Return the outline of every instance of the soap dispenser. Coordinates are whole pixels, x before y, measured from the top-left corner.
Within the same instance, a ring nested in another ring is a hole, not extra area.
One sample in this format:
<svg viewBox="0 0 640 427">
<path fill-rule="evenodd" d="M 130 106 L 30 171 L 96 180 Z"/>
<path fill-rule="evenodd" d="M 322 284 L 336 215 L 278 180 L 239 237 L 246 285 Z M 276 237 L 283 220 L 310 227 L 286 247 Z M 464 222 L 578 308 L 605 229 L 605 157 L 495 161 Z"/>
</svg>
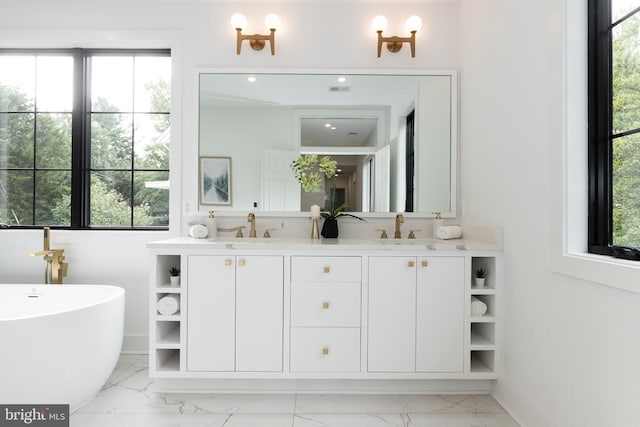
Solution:
<svg viewBox="0 0 640 427">
<path fill-rule="evenodd" d="M 441 216 L 441 212 L 434 212 L 435 218 L 433 221 L 433 229 L 432 234 L 433 238 L 437 238 L 437 230 L 444 225 L 444 222 Z"/>
<path fill-rule="evenodd" d="M 208 231 L 208 236 L 209 238 L 213 238 L 217 237 L 217 223 L 215 217 L 215 213 L 212 209 L 210 212 L 209 210 L 209 215 L 206 222 L 206 226 Z"/>
</svg>

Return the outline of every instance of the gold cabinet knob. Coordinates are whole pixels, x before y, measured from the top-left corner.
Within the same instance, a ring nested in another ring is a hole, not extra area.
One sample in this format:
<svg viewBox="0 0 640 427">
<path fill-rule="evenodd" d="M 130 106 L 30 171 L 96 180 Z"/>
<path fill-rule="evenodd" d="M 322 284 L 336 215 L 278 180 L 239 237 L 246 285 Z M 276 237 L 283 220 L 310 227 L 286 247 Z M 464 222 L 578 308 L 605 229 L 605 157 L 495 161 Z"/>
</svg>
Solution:
<svg viewBox="0 0 640 427">
<path fill-rule="evenodd" d="M 232 264 L 232 260 L 230 259 L 225 259 L 225 266 L 231 266 Z"/>
<path fill-rule="evenodd" d="M 408 261 L 408 267 L 413 268 L 415 266 L 415 262 L 413 261 Z"/>
<path fill-rule="evenodd" d="M 238 265 L 242 267 L 245 266 L 245 261 L 244 259 L 240 259 L 238 262 Z"/>
<path fill-rule="evenodd" d="M 325 273 L 330 273 L 330 267 L 328 266 L 324 266 L 323 271 Z"/>
<path fill-rule="evenodd" d="M 326 301 L 322 303 L 322 308 L 326 310 L 327 309 L 329 309 L 330 305 L 331 304 L 327 301 Z"/>
<path fill-rule="evenodd" d="M 323 347 L 322 350 L 322 355 L 328 355 L 329 353 L 329 348 L 327 347 Z"/>
<path fill-rule="evenodd" d="M 422 260 L 421 262 L 421 266 L 423 267 L 427 267 L 428 265 L 428 261 L 426 260 Z"/>
</svg>

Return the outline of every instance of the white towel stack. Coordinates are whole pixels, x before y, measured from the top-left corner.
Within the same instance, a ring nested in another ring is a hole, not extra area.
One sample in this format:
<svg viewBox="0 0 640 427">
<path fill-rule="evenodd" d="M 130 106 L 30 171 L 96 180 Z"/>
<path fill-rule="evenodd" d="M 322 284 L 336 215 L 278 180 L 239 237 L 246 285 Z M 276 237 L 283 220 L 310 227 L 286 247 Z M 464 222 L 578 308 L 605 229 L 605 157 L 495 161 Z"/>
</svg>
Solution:
<svg viewBox="0 0 640 427">
<path fill-rule="evenodd" d="M 171 315 L 175 314 L 179 311 L 180 303 L 180 296 L 176 294 L 177 295 L 167 295 L 158 300 L 157 305 L 157 309 L 160 314 L 165 315 Z"/>
<path fill-rule="evenodd" d="M 442 226 L 436 229 L 436 237 L 443 240 L 452 239 L 457 239 L 462 237 L 462 228 L 459 226 Z"/>
<path fill-rule="evenodd" d="M 484 302 L 479 299 L 475 297 L 471 297 L 471 316 L 476 317 L 483 316 L 487 311 L 487 306 Z"/>
</svg>

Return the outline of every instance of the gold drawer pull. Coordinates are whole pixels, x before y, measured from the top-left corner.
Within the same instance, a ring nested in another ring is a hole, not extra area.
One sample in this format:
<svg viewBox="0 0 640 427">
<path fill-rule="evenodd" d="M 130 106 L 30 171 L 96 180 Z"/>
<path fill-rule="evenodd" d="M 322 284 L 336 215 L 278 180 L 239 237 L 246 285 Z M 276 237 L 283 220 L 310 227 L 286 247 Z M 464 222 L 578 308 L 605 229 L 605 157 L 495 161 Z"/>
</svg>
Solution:
<svg viewBox="0 0 640 427">
<path fill-rule="evenodd" d="M 408 267 L 412 268 L 414 267 L 415 263 L 414 261 L 408 261 Z"/>
<path fill-rule="evenodd" d="M 329 348 L 327 347 L 323 347 L 322 350 L 322 355 L 328 355 L 329 353 Z"/>
<path fill-rule="evenodd" d="M 245 261 L 244 259 L 240 259 L 238 262 L 238 265 L 242 267 L 245 266 Z"/>
<path fill-rule="evenodd" d="M 323 272 L 326 273 L 330 273 L 330 268 L 329 266 L 325 266 L 323 269 Z"/>
<path fill-rule="evenodd" d="M 230 259 L 225 259 L 225 266 L 231 266 L 232 262 L 232 260 Z"/>
<path fill-rule="evenodd" d="M 425 260 L 421 261 L 422 268 L 423 267 L 427 267 L 428 265 L 428 261 Z"/>
<path fill-rule="evenodd" d="M 330 303 L 328 302 L 323 302 L 322 304 L 322 308 L 325 309 L 329 309 L 330 305 Z"/>
</svg>

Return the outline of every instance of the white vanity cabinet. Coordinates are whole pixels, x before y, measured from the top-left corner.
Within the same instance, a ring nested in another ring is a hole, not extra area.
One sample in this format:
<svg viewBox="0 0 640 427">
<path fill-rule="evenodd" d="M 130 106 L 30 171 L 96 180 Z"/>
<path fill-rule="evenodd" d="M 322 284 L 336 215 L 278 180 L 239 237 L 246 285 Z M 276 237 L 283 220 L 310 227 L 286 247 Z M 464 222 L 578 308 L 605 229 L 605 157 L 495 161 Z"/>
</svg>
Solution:
<svg viewBox="0 0 640 427">
<path fill-rule="evenodd" d="M 464 293 L 465 257 L 452 257 L 374 256 L 369 258 L 368 345 L 368 372 L 462 372 L 464 367 Z"/>
<path fill-rule="evenodd" d="M 341 392 L 352 390 L 394 392 L 406 387 L 407 392 L 440 392 L 442 388 L 464 392 L 491 389 L 491 381 L 497 379 L 501 363 L 501 331 L 502 253 L 497 249 L 450 245 L 424 245 L 414 242 L 335 240 L 318 242 L 250 239 L 207 242 L 178 238 L 150 244 L 152 263 L 150 271 L 150 375 L 159 389 L 194 391 L 282 391 Z M 170 314 L 160 314 L 160 300 L 168 296 L 179 299 L 178 310 Z M 168 269 L 180 266 L 182 283 L 176 287 L 169 285 Z M 479 288 L 472 279 L 479 268 L 488 273 L 485 285 Z"/>
<path fill-rule="evenodd" d="M 189 255 L 188 260 L 187 371 L 256 372 L 282 372 L 283 284 L 283 256 L 265 256 Z"/>
</svg>

